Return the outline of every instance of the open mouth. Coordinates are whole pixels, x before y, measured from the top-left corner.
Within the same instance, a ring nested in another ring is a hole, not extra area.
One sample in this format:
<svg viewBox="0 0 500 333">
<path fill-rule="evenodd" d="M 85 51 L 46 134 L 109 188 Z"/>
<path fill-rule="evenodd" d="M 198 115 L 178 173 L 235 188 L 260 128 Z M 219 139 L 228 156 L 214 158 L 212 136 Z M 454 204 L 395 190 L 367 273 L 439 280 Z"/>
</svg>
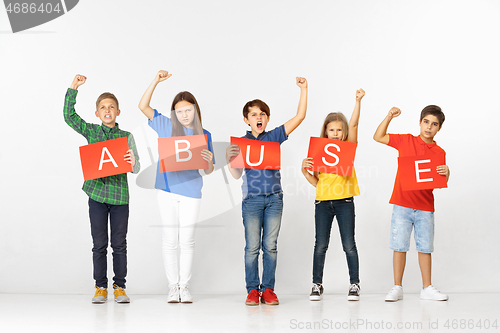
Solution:
<svg viewBox="0 0 500 333">
<path fill-rule="evenodd" d="M 262 122 L 257 122 L 257 127 L 258 129 L 262 129 Z"/>
<path fill-rule="evenodd" d="M 111 115 L 108 114 L 103 117 L 106 119 L 111 119 Z"/>
</svg>

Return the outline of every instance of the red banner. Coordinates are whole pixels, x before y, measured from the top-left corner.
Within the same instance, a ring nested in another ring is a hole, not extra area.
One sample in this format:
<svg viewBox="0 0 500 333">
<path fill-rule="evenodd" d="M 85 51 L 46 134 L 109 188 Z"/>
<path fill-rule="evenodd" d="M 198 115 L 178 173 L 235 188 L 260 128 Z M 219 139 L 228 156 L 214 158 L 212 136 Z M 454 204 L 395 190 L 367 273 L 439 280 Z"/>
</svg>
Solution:
<svg viewBox="0 0 500 333">
<path fill-rule="evenodd" d="M 160 172 L 166 172 L 186 170 L 207 169 L 208 167 L 208 162 L 203 158 L 201 153 L 204 149 L 208 150 L 207 137 L 206 135 L 194 135 L 190 136 L 186 136 L 166 137 L 158 138 L 159 155 L 160 165 Z"/>
<path fill-rule="evenodd" d="M 231 163 L 231 168 L 269 169 L 280 170 L 280 144 L 277 142 L 262 141 L 242 138 L 231 137 L 230 140 L 232 144 L 237 144 L 240 148 L 240 153 Z"/>
<path fill-rule="evenodd" d="M 398 169 L 400 182 L 403 190 L 416 190 L 440 188 L 446 188 L 447 186 L 446 175 L 439 175 L 436 170 L 437 166 L 444 165 L 446 164 L 444 154 L 432 154 L 428 155 L 424 155 L 407 157 L 398 157 Z"/>
<path fill-rule="evenodd" d="M 114 139 L 91 144 L 80 147 L 80 152 L 81 162 L 84 178 L 85 180 L 89 180 L 103 177 L 125 173 L 134 171 L 132 165 L 124 160 L 124 156 L 129 149 L 127 136 L 122 138 Z"/>
<path fill-rule="evenodd" d="M 307 156 L 312 157 L 314 164 L 312 170 L 318 172 L 336 174 L 346 176 L 351 176 L 352 174 L 357 144 L 345 141 L 323 138 L 311 137 Z"/>
</svg>

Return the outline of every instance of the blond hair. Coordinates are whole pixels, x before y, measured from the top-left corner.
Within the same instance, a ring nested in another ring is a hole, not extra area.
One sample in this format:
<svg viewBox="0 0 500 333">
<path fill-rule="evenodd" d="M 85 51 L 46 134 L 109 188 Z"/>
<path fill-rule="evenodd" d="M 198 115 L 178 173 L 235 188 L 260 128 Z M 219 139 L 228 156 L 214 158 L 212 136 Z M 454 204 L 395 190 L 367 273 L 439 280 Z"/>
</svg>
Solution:
<svg viewBox="0 0 500 333">
<path fill-rule="evenodd" d="M 323 138 L 327 138 L 326 129 L 329 123 L 337 121 L 340 121 L 342 124 L 342 141 L 346 141 L 348 137 L 349 126 L 346 117 L 340 112 L 332 112 L 327 115 L 324 121 L 322 128 L 320 137 Z"/>
</svg>

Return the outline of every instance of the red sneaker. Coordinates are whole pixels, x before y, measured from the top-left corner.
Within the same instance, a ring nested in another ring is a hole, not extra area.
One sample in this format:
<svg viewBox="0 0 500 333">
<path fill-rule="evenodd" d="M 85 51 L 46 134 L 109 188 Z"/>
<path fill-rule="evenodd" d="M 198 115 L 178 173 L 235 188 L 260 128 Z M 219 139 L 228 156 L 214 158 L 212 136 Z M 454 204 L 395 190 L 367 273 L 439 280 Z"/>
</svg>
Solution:
<svg viewBox="0 0 500 333">
<path fill-rule="evenodd" d="M 274 293 L 274 289 L 267 288 L 262 294 L 261 297 L 261 302 L 268 305 L 278 305 L 279 303 L 279 301 L 276 294 Z"/>
<path fill-rule="evenodd" d="M 260 294 L 256 289 L 252 289 L 248 295 L 247 296 L 245 304 L 251 306 L 259 305 L 259 300 Z"/>
</svg>

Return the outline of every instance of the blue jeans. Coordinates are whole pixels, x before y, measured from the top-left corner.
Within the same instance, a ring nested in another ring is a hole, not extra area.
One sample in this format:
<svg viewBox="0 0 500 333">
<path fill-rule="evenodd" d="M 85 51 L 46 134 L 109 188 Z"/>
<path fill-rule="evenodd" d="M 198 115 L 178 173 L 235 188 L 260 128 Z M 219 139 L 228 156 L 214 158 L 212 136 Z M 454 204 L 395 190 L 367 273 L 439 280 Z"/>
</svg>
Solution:
<svg viewBox="0 0 500 333">
<path fill-rule="evenodd" d="M 268 288 L 274 289 L 275 281 L 275 275 L 277 260 L 277 240 L 281 224 L 281 220 L 283 207 L 283 193 L 279 192 L 274 194 L 264 195 L 249 196 L 242 201 L 242 214 L 245 231 L 245 270 L 246 286 L 248 294 L 253 289 L 259 291 L 263 291 Z M 260 284 L 258 259 L 261 247 L 263 252 L 263 267 L 262 284 Z"/>
<path fill-rule="evenodd" d="M 126 236 L 128 228 L 129 205 L 113 205 L 105 203 L 101 203 L 89 198 L 89 213 L 93 243 L 92 251 L 93 253 L 94 278 L 98 287 L 104 288 L 108 288 L 107 269 L 108 228 L 108 215 L 111 232 L 111 246 L 113 250 L 113 270 L 115 275 L 113 279 L 115 284 L 122 288 L 125 288 L 126 277 L 127 273 L 127 251 Z"/>
<path fill-rule="evenodd" d="M 355 236 L 355 214 L 353 198 L 326 201 L 315 201 L 315 233 L 316 231 L 313 264 L 313 283 L 322 283 L 325 258 L 329 243 L 332 224 L 334 217 L 336 216 L 339 228 L 343 249 L 346 255 L 350 279 L 350 283 L 359 283 L 359 265 L 358 254 L 354 236 Z"/>
</svg>

